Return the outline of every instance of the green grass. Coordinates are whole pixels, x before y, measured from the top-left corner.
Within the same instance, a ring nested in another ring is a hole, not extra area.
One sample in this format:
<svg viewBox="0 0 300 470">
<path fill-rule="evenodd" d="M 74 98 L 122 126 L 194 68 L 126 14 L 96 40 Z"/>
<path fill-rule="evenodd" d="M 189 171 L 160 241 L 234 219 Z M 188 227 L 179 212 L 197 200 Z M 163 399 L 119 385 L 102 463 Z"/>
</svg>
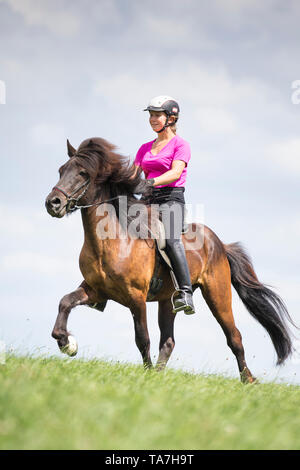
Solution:
<svg viewBox="0 0 300 470">
<path fill-rule="evenodd" d="M 272 383 L 255 385 L 243 385 L 238 380 L 215 376 L 204 376 L 168 369 L 164 372 L 146 371 L 140 366 L 106 362 L 95 360 L 89 361 L 68 359 L 7 356 L 6 364 L 0 366 L 0 449 L 146 449 L 150 450 L 159 449 L 300 449 L 300 387 Z"/>
</svg>

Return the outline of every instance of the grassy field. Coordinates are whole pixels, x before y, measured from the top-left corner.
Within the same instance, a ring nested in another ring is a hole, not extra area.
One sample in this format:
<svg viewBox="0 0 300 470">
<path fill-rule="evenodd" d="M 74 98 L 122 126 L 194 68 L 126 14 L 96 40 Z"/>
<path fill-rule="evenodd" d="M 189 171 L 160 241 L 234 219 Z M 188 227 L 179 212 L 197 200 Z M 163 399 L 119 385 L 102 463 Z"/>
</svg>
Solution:
<svg viewBox="0 0 300 470">
<path fill-rule="evenodd" d="M 242 385 L 238 380 L 214 376 L 195 375 L 169 369 L 162 373 L 143 370 L 142 366 L 103 362 L 97 360 L 89 361 L 67 359 L 22 357 L 8 356 L 5 364 L 0 366 L 0 449 L 152 449 L 300 449 L 300 387 L 277 384 Z"/>
</svg>

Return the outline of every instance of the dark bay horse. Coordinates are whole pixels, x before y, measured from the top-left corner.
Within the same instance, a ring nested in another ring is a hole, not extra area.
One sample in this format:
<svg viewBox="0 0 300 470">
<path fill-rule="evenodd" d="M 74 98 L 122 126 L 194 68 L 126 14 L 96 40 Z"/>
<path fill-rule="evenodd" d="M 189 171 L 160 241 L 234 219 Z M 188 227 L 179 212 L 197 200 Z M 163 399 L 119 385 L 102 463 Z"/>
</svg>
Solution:
<svg viewBox="0 0 300 470">
<path fill-rule="evenodd" d="M 128 208 L 137 203 L 149 209 L 146 203 L 136 197 L 135 189 L 142 180 L 141 171 L 136 172 L 136 167 L 130 163 L 129 158 L 118 154 L 114 146 L 99 137 L 83 140 L 77 151 L 67 142 L 69 159 L 60 169 L 60 179 L 46 199 L 47 212 L 54 217 L 62 217 L 80 207 L 84 231 L 84 244 L 79 258 L 80 269 L 84 280 L 78 288 L 61 299 L 57 318 L 52 334 L 61 350 L 70 355 L 75 355 L 77 351 L 76 339 L 67 332 L 67 321 L 71 310 L 78 305 L 99 306 L 103 309 L 107 300 L 111 299 L 129 308 L 133 316 L 136 344 L 142 356 L 145 367 L 151 367 L 150 344 L 147 326 L 146 305 L 150 283 L 155 269 L 156 253 L 155 239 L 150 238 L 121 237 L 120 209 L 119 196 L 126 196 Z M 277 354 L 277 364 L 282 364 L 292 352 L 292 343 L 287 321 L 294 325 L 281 298 L 258 280 L 249 257 L 239 243 L 223 244 L 212 230 L 204 226 L 204 237 L 199 249 L 186 251 L 193 289 L 200 288 L 207 304 L 223 330 L 229 346 L 236 358 L 242 382 L 250 383 L 255 380 L 246 364 L 241 335 L 235 324 L 232 309 L 231 283 L 249 312 L 268 332 Z M 172 311 L 171 298 L 174 288 L 168 267 L 161 264 L 159 276 L 163 281 L 163 287 L 151 301 L 158 301 L 158 324 L 161 332 L 157 365 L 158 371 L 164 368 L 174 348 L 175 343 L 173 330 L 175 315 Z M 97 226 L 105 217 L 116 229 L 116 236 L 105 238 L 97 236 Z M 181 237 L 186 249 L 190 232 L 198 236 L 197 224 L 192 223 Z M 100 216 L 97 210 L 101 203 L 105 205 L 109 201 L 116 210 L 115 215 L 110 211 Z"/>
</svg>

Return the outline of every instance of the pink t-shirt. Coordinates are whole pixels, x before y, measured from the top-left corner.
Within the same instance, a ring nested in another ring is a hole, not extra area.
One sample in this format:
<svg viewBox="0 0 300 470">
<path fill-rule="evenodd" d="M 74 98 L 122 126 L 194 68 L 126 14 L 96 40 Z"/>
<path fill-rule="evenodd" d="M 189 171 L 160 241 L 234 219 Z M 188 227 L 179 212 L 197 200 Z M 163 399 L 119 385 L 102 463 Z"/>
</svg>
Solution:
<svg viewBox="0 0 300 470">
<path fill-rule="evenodd" d="M 162 149 L 157 155 L 153 155 L 151 151 L 152 145 L 155 141 L 155 140 L 142 145 L 138 151 L 135 159 L 134 164 L 141 167 L 145 173 L 146 179 L 154 178 L 159 176 L 171 169 L 173 160 L 183 160 L 186 164 L 179 179 L 166 185 L 154 186 L 158 188 L 167 186 L 172 187 L 183 187 L 185 186 L 187 170 L 187 165 L 191 157 L 190 144 L 176 134 Z"/>
</svg>

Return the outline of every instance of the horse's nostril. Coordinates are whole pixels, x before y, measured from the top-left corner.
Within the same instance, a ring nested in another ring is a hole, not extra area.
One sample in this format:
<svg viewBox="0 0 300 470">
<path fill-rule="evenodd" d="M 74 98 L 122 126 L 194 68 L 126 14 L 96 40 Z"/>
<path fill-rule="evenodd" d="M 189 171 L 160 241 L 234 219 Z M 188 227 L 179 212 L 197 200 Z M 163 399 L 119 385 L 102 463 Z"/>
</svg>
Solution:
<svg viewBox="0 0 300 470">
<path fill-rule="evenodd" d="M 57 197 L 56 197 L 51 200 L 51 204 L 54 206 L 59 206 L 61 204 L 61 200 Z"/>
<path fill-rule="evenodd" d="M 53 197 L 55 198 L 51 198 L 47 199 L 46 203 L 46 207 L 50 210 L 57 209 L 61 206 L 61 200 L 57 197 Z"/>
</svg>

